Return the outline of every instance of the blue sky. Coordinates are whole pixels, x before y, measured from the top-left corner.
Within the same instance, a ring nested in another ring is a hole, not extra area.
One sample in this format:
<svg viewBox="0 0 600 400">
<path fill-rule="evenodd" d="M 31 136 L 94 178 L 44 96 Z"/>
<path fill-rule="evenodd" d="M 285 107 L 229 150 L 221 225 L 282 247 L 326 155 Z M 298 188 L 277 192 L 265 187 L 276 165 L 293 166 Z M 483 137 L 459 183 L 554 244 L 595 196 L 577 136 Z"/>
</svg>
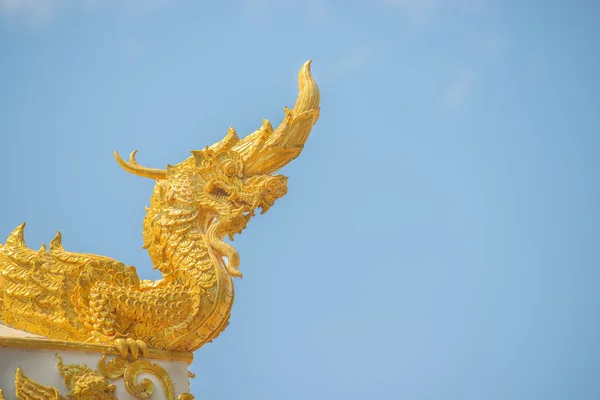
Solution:
<svg viewBox="0 0 600 400">
<path fill-rule="evenodd" d="M 241 254 L 242 280 L 236 280 L 236 299 L 230 326 L 217 340 L 196 352 L 192 390 L 199 399 L 406 399 L 415 400 L 600 399 L 600 294 L 599 205 L 600 98 L 600 7 L 597 2 L 458 0 L 287 1 L 257 0 L 222 2 L 146 1 L 0 0 L 0 167 L 3 172 L 0 201 L 1 238 L 25 220 L 27 241 L 35 249 L 61 229 L 67 250 L 104 254 L 136 266 L 142 278 L 157 278 L 142 247 L 141 223 L 153 183 L 124 173 L 113 160 L 111 152 L 138 149 L 138 161 L 153 168 L 181 162 L 190 152 L 219 140 L 231 125 L 241 134 L 252 132 L 266 117 L 276 125 L 295 100 L 297 71 L 303 62 L 313 58 L 313 72 L 322 92 L 322 114 L 301 156 L 281 172 L 289 176 L 289 193 L 265 215 L 258 216 L 234 243 Z"/>
</svg>

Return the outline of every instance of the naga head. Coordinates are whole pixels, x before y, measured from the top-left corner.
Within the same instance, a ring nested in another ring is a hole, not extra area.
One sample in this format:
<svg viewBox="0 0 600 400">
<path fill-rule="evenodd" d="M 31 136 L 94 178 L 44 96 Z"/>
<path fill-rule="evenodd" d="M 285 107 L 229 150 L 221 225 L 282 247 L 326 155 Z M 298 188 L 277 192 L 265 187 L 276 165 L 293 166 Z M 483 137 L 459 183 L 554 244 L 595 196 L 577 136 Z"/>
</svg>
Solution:
<svg viewBox="0 0 600 400">
<path fill-rule="evenodd" d="M 155 179 L 157 183 L 153 200 L 165 204 L 175 204 L 194 211 L 193 218 L 197 219 L 203 231 L 223 238 L 226 234 L 231 238 L 242 231 L 257 209 L 264 213 L 287 192 L 287 177 L 273 174 L 300 154 L 312 128 L 319 116 L 319 90 L 310 72 L 310 60 L 301 67 L 298 78 L 299 94 L 293 109 L 285 108 L 284 120 L 275 130 L 267 119 L 259 129 L 240 140 L 234 129 L 230 127 L 226 136 L 218 142 L 201 150 L 194 150 L 191 157 L 174 166 L 168 165 L 166 169 L 145 168 L 136 162 L 134 150 L 128 163 L 115 152 L 116 161 L 127 171 L 139 176 Z"/>
<path fill-rule="evenodd" d="M 58 369 L 64 380 L 65 385 L 69 391 L 68 397 L 84 400 L 118 400 L 115 395 L 116 387 L 114 384 L 110 384 L 105 377 L 100 372 L 92 370 L 86 365 L 72 364 L 63 364 L 62 358 L 57 355 L 58 365 Z"/>
<path fill-rule="evenodd" d="M 106 378 L 96 371 L 91 371 L 81 375 L 69 392 L 69 397 L 84 400 L 117 400 L 115 394 L 116 390 L 116 386 L 107 382 Z"/>
</svg>

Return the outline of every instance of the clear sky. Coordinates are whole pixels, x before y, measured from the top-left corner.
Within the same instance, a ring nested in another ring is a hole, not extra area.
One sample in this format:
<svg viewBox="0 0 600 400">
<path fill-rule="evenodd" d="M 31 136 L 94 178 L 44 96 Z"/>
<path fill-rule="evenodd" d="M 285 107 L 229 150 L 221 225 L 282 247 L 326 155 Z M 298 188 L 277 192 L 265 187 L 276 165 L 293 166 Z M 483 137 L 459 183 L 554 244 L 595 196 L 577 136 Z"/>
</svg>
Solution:
<svg viewBox="0 0 600 400">
<path fill-rule="evenodd" d="M 103 254 L 137 267 L 142 278 L 157 278 L 142 245 L 141 224 L 153 182 L 124 173 L 116 164 L 111 152 L 138 149 L 138 161 L 153 168 L 177 163 L 225 135 L 230 124 L 242 135 L 254 131 L 265 117 L 278 124 L 295 99 L 297 71 L 305 60 L 313 59 L 313 72 L 322 92 L 322 114 L 301 156 L 282 171 L 289 176 L 289 193 L 265 215 L 258 216 L 234 243 L 241 254 L 242 280 L 236 280 L 236 299 L 230 326 L 216 341 L 197 351 L 191 370 L 197 374 L 191 389 L 198 399 L 309 399 L 510 400 L 600 399 L 600 156 L 600 3 L 594 1 L 392 0 L 348 1 L 309 0 L 297 1 L 253 0 L 209 2 L 145 0 L 0 0 L 0 237 L 5 238 L 20 222 L 27 221 L 26 240 L 35 249 L 61 229 L 67 250 Z"/>
</svg>

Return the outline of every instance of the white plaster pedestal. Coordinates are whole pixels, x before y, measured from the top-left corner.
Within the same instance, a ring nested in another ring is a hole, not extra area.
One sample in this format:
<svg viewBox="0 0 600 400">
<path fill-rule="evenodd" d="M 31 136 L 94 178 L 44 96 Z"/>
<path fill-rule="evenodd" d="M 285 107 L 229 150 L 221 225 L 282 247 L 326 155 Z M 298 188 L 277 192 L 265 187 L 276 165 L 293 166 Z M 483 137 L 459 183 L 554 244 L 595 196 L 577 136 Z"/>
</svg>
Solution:
<svg viewBox="0 0 600 400">
<path fill-rule="evenodd" d="M 89 343 L 77 343 L 52 340 L 36 335 L 4 326 L 0 324 L 0 387 L 6 400 L 18 399 L 15 392 L 15 373 L 19 366 L 27 377 L 38 384 L 55 388 L 59 391 L 62 396 L 66 396 L 69 392 L 57 367 L 58 363 L 57 356 L 61 357 L 64 365 L 71 364 L 86 365 L 94 371 L 98 370 L 98 364 L 104 353 L 107 361 L 119 357 L 115 348 L 108 345 Z M 108 383 L 116 385 L 115 397 L 120 400 L 146 398 L 153 400 L 193 399 L 192 395 L 186 395 L 189 391 L 188 365 L 194 360 L 192 353 L 156 350 L 150 349 L 146 358 L 137 358 L 142 360 L 137 365 L 155 365 L 157 370 L 164 378 L 163 369 L 173 386 L 167 385 L 154 375 L 143 371 L 135 380 L 137 386 L 145 378 L 151 380 L 154 384 L 154 392 L 149 397 L 143 393 L 140 398 L 133 395 L 126 389 L 124 376 L 114 379 L 107 379 Z M 134 362 L 129 358 L 129 364 Z"/>
</svg>

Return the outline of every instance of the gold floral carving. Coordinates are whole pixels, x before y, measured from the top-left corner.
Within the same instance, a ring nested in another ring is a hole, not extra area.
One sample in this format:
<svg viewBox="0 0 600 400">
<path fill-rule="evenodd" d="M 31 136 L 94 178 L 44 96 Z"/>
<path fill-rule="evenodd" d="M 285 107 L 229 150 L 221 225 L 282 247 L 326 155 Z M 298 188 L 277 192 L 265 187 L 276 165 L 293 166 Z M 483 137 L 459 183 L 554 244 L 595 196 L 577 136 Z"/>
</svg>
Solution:
<svg viewBox="0 0 600 400">
<path fill-rule="evenodd" d="M 175 400 L 174 384 L 166 371 L 161 367 L 146 360 L 137 359 L 132 361 L 127 358 L 119 357 L 106 361 L 106 355 L 98 362 L 97 371 L 90 369 L 87 365 L 77 364 L 63 364 L 62 358 L 57 356 L 59 372 L 63 378 L 66 386 L 69 391 L 65 398 L 55 387 L 46 386 L 34 381 L 25 374 L 19 366 L 15 372 L 15 388 L 17 400 L 65 400 L 69 399 L 78 400 L 118 400 L 115 396 L 116 386 L 109 383 L 108 379 L 113 380 L 123 377 L 126 390 L 133 396 L 140 399 L 150 398 L 154 392 L 154 383 L 149 379 L 145 378 L 139 379 L 139 375 L 145 373 L 153 375 L 161 385 L 166 400 Z M 176 400 L 193 400 L 194 396 L 188 393 L 181 393 Z M 0 397 L 3 393 L 0 389 Z"/>
<path fill-rule="evenodd" d="M 107 362 L 105 354 L 98 364 L 98 371 L 107 378 L 112 379 L 117 379 L 123 376 L 126 390 L 132 395 L 141 399 L 150 397 L 154 392 L 154 383 L 150 380 L 146 378 L 138 380 L 140 374 L 145 373 L 153 375 L 161 384 L 164 394 L 165 399 L 170 400 L 175 399 L 173 382 L 166 371 L 161 367 L 146 360 L 136 360 L 132 362 L 125 358 L 115 358 Z"/>
<path fill-rule="evenodd" d="M 36 251 L 27 247 L 24 240 L 24 224 L 15 229 L 4 245 L 0 244 L 0 321 L 7 325 L 64 342 L 126 343 L 134 358 L 138 351 L 157 349 L 191 352 L 217 337 L 228 326 L 234 295 L 232 277 L 239 277 L 239 253 L 223 239 L 241 233 L 259 208 L 263 214 L 280 198 L 287 193 L 287 178 L 274 173 L 299 155 L 319 114 L 319 90 L 311 74 L 309 61 L 303 65 L 298 76 L 298 96 L 293 109 L 286 109 L 282 123 L 275 130 L 266 119 L 260 128 L 241 139 L 232 127 L 222 140 L 201 150 L 194 150 L 189 158 L 178 164 L 161 169 L 147 168 L 137 163 L 134 150 L 127 162 L 115 153 L 116 160 L 126 171 L 155 181 L 155 186 L 143 225 L 143 241 L 155 268 L 162 272 L 163 278 L 156 281 L 141 281 L 134 267 L 107 257 L 70 252 L 63 248 L 60 232 L 49 244 Z M 140 383 L 141 393 L 149 389 Z"/>
<path fill-rule="evenodd" d="M 64 398 L 57 389 L 50 386 L 46 386 L 34 381 L 25 374 L 20 367 L 16 369 L 15 378 L 15 386 L 16 396 L 18 400 L 66 400 L 66 398 L 81 400 L 117 400 L 114 394 L 116 389 L 115 385 L 109 384 L 105 377 L 101 375 L 98 371 L 94 371 L 85 365 L 73 364 L 64 365 L 61 357 L 57 356 L 59 372 L 63 378 L 66 386 L 69 392 Z"/>
<path fill-rule="evenodd" d="M 0 400 L 5 400 L 2 389 L 0 389 Z"/>
</svg>

